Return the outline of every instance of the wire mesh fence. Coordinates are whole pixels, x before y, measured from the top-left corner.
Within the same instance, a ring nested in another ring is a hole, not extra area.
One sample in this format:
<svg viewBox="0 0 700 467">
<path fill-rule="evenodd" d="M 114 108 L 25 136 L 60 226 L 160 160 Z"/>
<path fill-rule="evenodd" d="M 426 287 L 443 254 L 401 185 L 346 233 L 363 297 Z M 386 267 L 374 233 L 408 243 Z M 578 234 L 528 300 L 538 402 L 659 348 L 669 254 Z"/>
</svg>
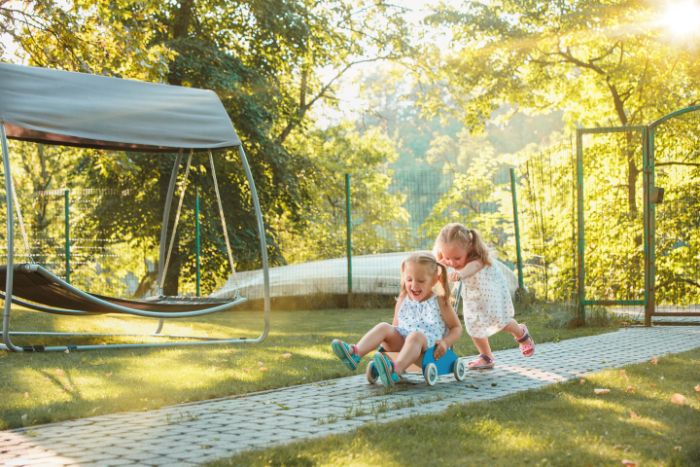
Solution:
<svg viewBox="0 0 700 467">
<path fill-rule="evenodd" d="M 294 225 L 283 216 L 268 211 L 265 221 L 278 254 L 274 259 L 271 272 L 273 297 L 361 294 L 395 297 L 398 293 L 400 260 L 413 250 L 432 250 L 436 235 L 447 222 L 458 222 L 479 230 L 514 282 L 518 270 L 514 205 L 518 204 L 522 283 L 535 297 L 549 301 L 571 301 L 577 293 L 576 163 L 571 136 L 561 135 L 542 145 L 500 158 L 478 158 L 451 165 L 387 165 L 370 172 L 359 167 L 350 174 L 348 187 L 344 173 L 335 173 L 302 210 L 307 218 Z M 149 217 L 137 207 L 140 202 L 162 199 L 157 186 L 135 186 L 124 189 L 71 189 L 66 199 L 65 189 L 28 191 L 26 183 L 17 190 L 29 243 L 16 236 L 15 254 L 19 262 L 32 259 L 62 276 L 89 292 L 127 297 L 151 294 L 158 254 L 157 233 L 160 229 L 160 218 Z M 643 272 L 641 142 L 638 134 L 621 133 L 595 136 L 586 141 L 584 186 L 586 281 L 587 296 L 598 299 L 639 300 L 644 298 Z M 657 299 L 660 306 L 698 310 L 700 255 L 697 215 L 700 206 L 697 114 L 660 128 L 657 137 L 656 183 L 665 189 L 664 202 L 656 205 L 657 232 Z M 213 228 L 202 244 L 202 255 L 222 257 L 223 261 L 203 261 L 205 281 L 203 292 L 223 296 L 237 289 L 253 298 L 261 296 L 263 278 L 257 253 L 235 239 L 255 234 L 230 221 L 229 226 L 238 272 L 230 276 L 222 243 Z M 193 198 L 185 198 L 182 223 L 178 235 L 181 256 L 179 294 L 194 295 Z M 95 220 L 100 216 L 114 216 L 123 219 L 132 216 L 144 223 L 143 232 L 101 234 Z M 229 215 L 247 207 L 228 205 Z M 232 172 L 223 171 L 220 178 L 236 178 Z M 0 246 L 0 254 L 6 254 L 6 246 Z"/>
</svg>

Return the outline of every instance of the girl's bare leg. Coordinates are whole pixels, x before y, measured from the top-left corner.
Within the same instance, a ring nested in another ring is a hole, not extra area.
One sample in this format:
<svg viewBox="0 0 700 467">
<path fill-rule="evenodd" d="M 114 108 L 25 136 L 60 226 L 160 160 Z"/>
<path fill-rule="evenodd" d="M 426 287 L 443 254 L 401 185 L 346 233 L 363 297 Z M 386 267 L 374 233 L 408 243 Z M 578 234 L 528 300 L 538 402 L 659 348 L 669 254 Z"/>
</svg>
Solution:
<svg viewBox="0 0 700 467">
<path fill-rule="evenodd" d="M 502 329 L 502 331 L 510 333 L 516 340 L 524 335 L 524 331 L 521 325 L 517 321 L 513 319 Z"/>
<path fill-rule="evenodd" d="M 492 352 L 488 338 L 483 338 L 471 337 L 473 342 L 479 353 L 487 356 L 493 360 L 495 358 Z"/>
<path fill-rule="evenodd" d="M 364 335 L 356 345 L 357 352 L 361 357 L 374 350 L 381 344 L 388 351 L 397 351 L 401 350 L 404 344 L 404 339 L 392 325 L 384 322 L 378 324 Z"/>
<path fill-rule="evenodd" d="M 417 361 L 423 351 L 424 352 L 427 348 L 427 340 L 424 334 L 420 332 L 412 332 L 406 337 L 402 348 L 394 363 L 394 370 L 397 374 L 401 374 L 404 370 Z"/>
</svg>

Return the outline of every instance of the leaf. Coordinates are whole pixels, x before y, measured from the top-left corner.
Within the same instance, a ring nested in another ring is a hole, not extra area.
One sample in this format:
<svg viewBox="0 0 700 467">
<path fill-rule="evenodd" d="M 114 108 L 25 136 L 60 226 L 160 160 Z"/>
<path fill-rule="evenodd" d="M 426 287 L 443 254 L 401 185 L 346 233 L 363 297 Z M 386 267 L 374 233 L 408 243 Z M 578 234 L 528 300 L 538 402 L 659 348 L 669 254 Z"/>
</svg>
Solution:
<svg viewBox="0 0 700 467">
<path fill-rule="evenodd" d="M 628 385 L 625 390 L 626 393 L 634 393 L 636 392 L 636 388 L 634 386 L 630 385 Z"/>
<path fill-rule="evenodd" d="M 636 461 L 625 459 L 624 459 L 621 461 L 622 465 L 629 467 L 635 467 L 638 465 Z"/>
<path fill-rule="evenodd" d="M 635 420 L 641 418 L 637 413 L 631 410 L 630 409 L 629 415 L 630 419 Z"/>
<path fill-rule="evenodd" d="M 694 387 L 695 392 L 700 392 L 700 384 L 699 384 Z"/>
<path fill-rule="evenodd" d="M 582 378 L 579 380 L 579 384 L 582 385 L 584 385 L 586 382 L 586 380 Z"/>
<path fill-rule="evenodd" d="M 685 405 L 687 404 L 687 400 L 685 396 L 679 393 L 674 393 L 671 397 L 671 401 L 673 404 L 680 405 Z"/>
<path fill-rule="evenodd" d="M 602 395 L 610 393 L 610 389 L 606 388 L 596 388 L 595 387 L 594 392 L 596 395 Z"/>
<path fill-rule="evenodd" d="M 655 356 L 651 358 L 650 363 L 654 365 L 657 365 L 658 363 L 658 358 Z"/>
<path fill-rule="evenodd" d="M 288 359 L 292 357 L 292 354 L 288 352 L 286 353 L 282 353 L 280 357 L 284 359 Z"/>
<path fill-rule="evenodd" d="M 262 372 L 264 372 L 268 371 L 268 368 L 263 366 L 258 369 Z"/>
</svg>

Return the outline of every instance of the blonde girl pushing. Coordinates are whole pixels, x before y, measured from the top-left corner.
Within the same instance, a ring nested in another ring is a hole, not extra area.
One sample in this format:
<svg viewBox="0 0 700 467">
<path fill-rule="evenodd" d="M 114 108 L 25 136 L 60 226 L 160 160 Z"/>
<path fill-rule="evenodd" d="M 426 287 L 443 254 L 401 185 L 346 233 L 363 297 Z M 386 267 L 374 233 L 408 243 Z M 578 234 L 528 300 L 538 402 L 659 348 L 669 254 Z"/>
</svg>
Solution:
<svg viewBox="0 0 700 467">
<path fill-rule="evenodd" d="M 466 328 L 480 354 L 478 358 L 468 364 L 470 369 L 492 369 L 495 361 L 488 339 L 492 335 L 501 330 L 510 333 L 518 343 L 522 354 L 527 357 L 534 355 L 535 344 L 525 324 L 519 324 L 514 318 L 514 308 L 506 281 L 499 269 L 494 264 L 487 247 L 476 230 L 467 228 L 461 224 L 453 223 L 445 226 L 438 235 L 435 246 L 437 260 L 456 271 L 449 274 L 452 281 L 462 280 L 463 315 Z"/>
<path fill-rule="evenodd" d="M 434 346 L 434 358 L 439 359 L 461 336 L 461 325 L 455 312 L 449 304 L 449 292 L 446 267 L 436 261 L 435 256 L 427 251 L 412 254 L 401 263 L 401 283 L 400 292 L 395 308 L 393 323 L 379 323 L 370 330 L 355 344 L 349 344 L 337 339 L 333 340 L 331 344 L 332 350 L 345 365 L 352 370 L 356 369 L 362 357 L 380 345 L 388 352 L 400 352 L 394 361 L 383 352 L 376 352 L 373 358 L 381 383 L 389 387 L 399 381 L 399 375 L 412 364 L 428 349 Z M 439 294 L 433 292 L 439 282 Z"/>
</svg>

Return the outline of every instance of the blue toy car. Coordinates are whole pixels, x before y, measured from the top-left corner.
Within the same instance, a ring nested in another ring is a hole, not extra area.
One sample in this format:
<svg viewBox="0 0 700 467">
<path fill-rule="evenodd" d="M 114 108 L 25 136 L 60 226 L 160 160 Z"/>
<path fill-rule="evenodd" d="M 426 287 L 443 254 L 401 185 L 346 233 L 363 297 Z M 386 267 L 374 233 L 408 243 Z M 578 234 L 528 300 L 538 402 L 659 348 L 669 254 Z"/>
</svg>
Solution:
<svg viewBox="0 0 700 467">
<path fill-rule="evenodd" d="M 462 381 L 465 377 L 467 368 L 463 360 L 459 358 L 451 348 L 438 360 L 434 359 L 434 346 L 427 349 L 424 353 L 421 363 L 420 373 L 422 374 L 427 384 L 431 386 L 435 385 L 438 379 L 438 376 L 452 373 L 457 381 Z M 378 378 L 378 373 L 374 366 L 374 362 L 370 361 L 367 366 L 366 373 L 366 378 L 370 384 L 374 384 Z M 383 348 L 379 347 L 378 351 L 385 352 Z M 411 372 L 411 366 L 406 372 Z M 417 369 L 416 365 L 411 365 Z"/>
</svg>

